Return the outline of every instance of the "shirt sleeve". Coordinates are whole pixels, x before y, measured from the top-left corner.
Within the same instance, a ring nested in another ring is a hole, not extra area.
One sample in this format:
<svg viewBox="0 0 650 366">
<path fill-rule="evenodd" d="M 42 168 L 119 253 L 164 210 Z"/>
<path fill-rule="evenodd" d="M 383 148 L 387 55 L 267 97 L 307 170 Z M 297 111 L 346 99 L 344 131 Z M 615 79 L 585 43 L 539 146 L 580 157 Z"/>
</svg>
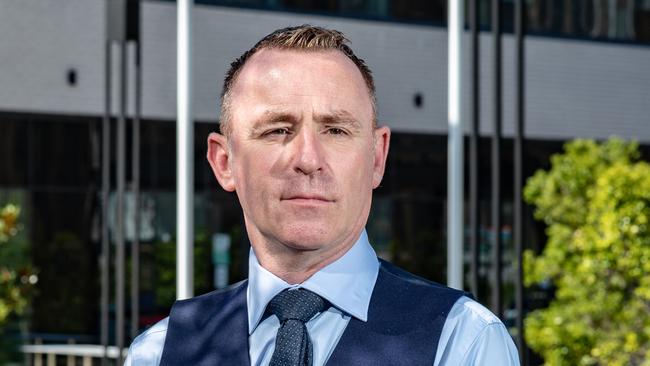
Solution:
<svg viewBox="0 0 650 366">
<path fill-rule="evenodd" d="M 518 352 L 511 337 L 502 322 L 486 308 L 477 302 L 466 297 L 461 297 L 452 308 L 449 313 L 441 333 L 433 366 L 463 366 L 467 365 L 484 366 L 498 365 L 503 366 L 519 366 Z"/>
<path fill-rule="evenodd" d="M 161 358 L 165 340 L 168 323 L 168 317 L 159 322 L 142 334 L 137 337 L 130 346 L 127 357 L 123 366 L 158 366 Z"/>
<path fill-rule="evenodd" d="M 128 352 L 127 357 L 124 363 L 124 366 L 132 366 L 132 360 L 131 351 L 131 347 L 130 347 Z"/>
<path fill-rule="evenodd" d="M 486 365 L 519 366 L 518 352 L 513 342 L 511 337 L 508 333 L 503 324 L 491 324 L 486 326 L 475 340 L 463 359 L 460 365 Z"/>
</svg>

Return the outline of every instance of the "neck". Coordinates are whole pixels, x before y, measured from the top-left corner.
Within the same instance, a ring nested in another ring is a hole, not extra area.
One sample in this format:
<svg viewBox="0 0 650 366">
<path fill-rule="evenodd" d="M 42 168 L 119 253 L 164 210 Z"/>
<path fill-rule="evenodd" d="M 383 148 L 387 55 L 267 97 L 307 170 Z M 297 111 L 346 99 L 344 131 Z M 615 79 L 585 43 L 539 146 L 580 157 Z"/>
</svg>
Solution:
<svg viewBox="0 0 650 366">
<path fill-rule="evenodd" d="M 303 283 L 318 271 L 342 257 L 355 243 L 360 234 L 359 232 L 352 240 L 347 240 L 338 245 L 324 248 L 308 250 L 298 249 L 282 244 L 270 243 L 262 238 L 257 239 L 251 238 L 253 249 L 260 265 L 267 270 L 291 285 Z"/>
</svg>

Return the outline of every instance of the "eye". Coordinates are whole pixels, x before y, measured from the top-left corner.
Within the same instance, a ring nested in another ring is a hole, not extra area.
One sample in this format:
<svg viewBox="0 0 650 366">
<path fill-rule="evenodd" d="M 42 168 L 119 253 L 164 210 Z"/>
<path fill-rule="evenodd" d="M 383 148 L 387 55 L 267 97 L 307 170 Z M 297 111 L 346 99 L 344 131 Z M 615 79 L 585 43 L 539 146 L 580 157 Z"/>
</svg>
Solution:
<svg viewBox="0 0 650 366">
<path fill-rule="evenodd" d="M 331 127 L 327 129 L 327 133 L 334 135 L 346 135 L 347 133 L 346 131 L 340 128 L 335 127 Z"/>
<path fill-rule="evenodd" d="M 288 129 L 290 128 L 278 128 L 267 131 L 263 134 L 266 135 L 287 135 L 291 133 L 292 132 Z"/>
</svg>

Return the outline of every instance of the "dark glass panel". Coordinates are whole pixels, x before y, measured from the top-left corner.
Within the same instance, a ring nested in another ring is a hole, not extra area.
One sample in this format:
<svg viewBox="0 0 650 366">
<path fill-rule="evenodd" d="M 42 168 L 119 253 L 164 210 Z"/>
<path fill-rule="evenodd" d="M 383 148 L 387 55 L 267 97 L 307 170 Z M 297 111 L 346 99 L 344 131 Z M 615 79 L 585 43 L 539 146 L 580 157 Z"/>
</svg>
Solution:
<svg viewBox="0 0 650 366">
<path fill-rule="evenodd" d="M 23 186 L 27 184 L 28 176 L 28 124 L 13 115 L 0 115 L 0 185 L 9 186 Z"/>
<path fill-rule="evenodd" d="M 390 2 L 390 16 L 391 18 L 430 23 L 431 22 L 442 25 L 446 22 L 447 14 L 447 1 L 433 0 L 435 1 L 404 0 L 394 0 Z"/>
<path fill-rule="evenodd" d="M 379 255 L 423 277 L 445 283 L 446 243 L 445 235 L 446 215 L 445 197 L 446 191 L 446 154 L 447 142 L 446 137 L 433 135 L 394 133 L 391 138 L 391 148 L 384 178 L 380 187 L 375 191 L 372 210 L 367 227 L 370 239 Z"/>
<path fill-rule="evenodd" d="M 142 121 L 141 126 L 141 143 L 140 152 L 141 160 L 140 164 L 141 170 L 140 176 L 141 178 L 140 188 L 144 190 L 151 189 L 166 189 L 171 190 L 175 189 L 176 183 L 176 124 L 172 121 Z"/>
<path fill-rule="evenodd" d="M 69 192 L 41 191 L 32 191 L 31 196 L 31 225 L 30 230 L 33 264 L 37 270 L 39 279 L 36 294 L 33 300 L 32 331 L 42 333 L 96 334 L 98 330 L 99 289 L 98 282 L 98 245 L 91 240 L 91 233 L 93 226 L 93 209 L 96 204 L 94 192 L 73 191 Z"/>
<path fill-rule="evenodd" d="M 95 133 L 95 126 L 92 120 L 71 120 L 63 118 L 48 117 L 43 119 L 37 118 L 31 121 L 28 132 L 30 151 L 30 184 L 37 186 L 82 187 L 95 184 L 99 170 L 100 154 L 98 137 Z"/>
</svg>

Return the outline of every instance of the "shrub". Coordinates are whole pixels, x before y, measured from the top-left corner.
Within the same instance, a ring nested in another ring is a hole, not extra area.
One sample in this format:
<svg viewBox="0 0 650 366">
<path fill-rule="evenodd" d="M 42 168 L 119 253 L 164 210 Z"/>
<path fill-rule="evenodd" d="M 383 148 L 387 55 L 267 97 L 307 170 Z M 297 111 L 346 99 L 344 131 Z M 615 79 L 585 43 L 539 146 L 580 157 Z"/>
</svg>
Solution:
<svg viewBox="0 0 650 366">
<path fill-rule="evenodd" d="M 29 268 L 14 268 L 9 262 L 4 260 L 0 262 L 0 329 L 5 324 L 10 316 L 16 314 L 20 314 L 26 309 L 28 302 L 28 293 L 32 286 L 30 282 L 34 282 L 35 276 Z M 18 218 L 20 214 L 20 208 L 14 205 L 10 204 L 0 208 L 0 258 L 5 257 L 11 258 L 10 249 L 11 242 L 10 239 L 16 235 L 18 231 Z"/>
<path fill-rule="evenodd" d="M 535 217 L 547 224 L 548 243 L 540 256 L 528 251 L 524 255 L 525 284 L 529 286 L 546 281 L 552 282 L 556 289 L 555 297 L 548 307 L 532 312 L 525 320 L 526 340 L 532 349 L 544 357 L 545 365 L 650 365 L 650 222 L 650 165 L 640 161 L 637 145 L 616 138 L 600 144 L 590 140 L 576 140 L 565 145 L 565 152 L 552 157 L 550 171 L 538 171 L 528 182 L 524 191 L 525 200 L 535 206 Z"/>
</svg>

